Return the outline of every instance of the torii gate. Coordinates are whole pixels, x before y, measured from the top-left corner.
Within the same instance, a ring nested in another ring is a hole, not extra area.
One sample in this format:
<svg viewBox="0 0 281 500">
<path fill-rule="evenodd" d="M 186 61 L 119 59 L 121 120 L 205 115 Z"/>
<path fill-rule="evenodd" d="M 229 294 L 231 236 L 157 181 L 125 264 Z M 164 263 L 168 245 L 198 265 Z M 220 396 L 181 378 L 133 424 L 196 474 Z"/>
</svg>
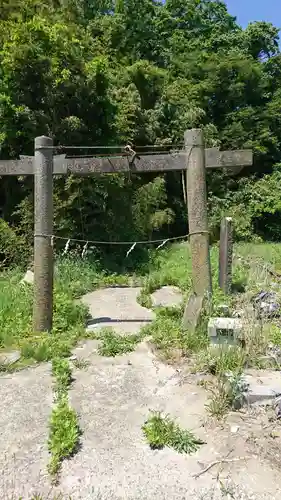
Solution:
<svg viewBox="0 0 281 500">
<path fill-rule="evenodd" d="M 53 175 L 90 175 L 99 173 L 144 172 L 187 171 L 187 198 L 189 229 L 192 265 L 193 292 L 195 297 L 203 298 L 207 294 L 212 295 L 212 285 L 209 246 L 209 238 L 207 214 L 206 168 L 220 168 L 248 166 L 252 165 L 253 157 L 252 150 L 221 151 L 217 148 L 205 149 L 204 137 L 202 129 L 192 129 L 186 131 L 184 137 L 184 149 L 179 151 L 157 154 L 134 154 L 130 147 L 124 148 L 124 152 L 111 157 L 68 158 L 64 155 L 53 155 L 54 148 L 52 139 L 44 136 L 35 138 L 35 150 L 34 157 L 28 156 L 23 156 L 18 160 L 0 160 L 0 176 L 9 175 L 21 176 L 34 175 L 35 186 L 34 199 L 34 290 L 33 327 L 35 332 L 50 332 L 52 328 L 53 306 L 53 269 L 54 265 L 52 241 L 53 229 Z"/>
</svg>

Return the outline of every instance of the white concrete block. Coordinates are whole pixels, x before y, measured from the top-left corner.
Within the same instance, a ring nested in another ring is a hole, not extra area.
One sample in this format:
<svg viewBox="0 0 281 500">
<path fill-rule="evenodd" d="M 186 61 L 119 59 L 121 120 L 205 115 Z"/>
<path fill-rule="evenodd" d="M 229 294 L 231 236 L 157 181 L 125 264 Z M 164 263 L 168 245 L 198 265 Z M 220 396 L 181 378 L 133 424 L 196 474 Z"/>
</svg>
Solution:
<svg viewBox="0 0 281 500">
<path fill-rule="evenodd" d="M 235 343 L 238 338 L 242 332 L 243 326 L 241 320 L 237 318 L 232 318 L 220 317 L 218 318 L 210 318 L 208 325 L 208 334 L 212 342 L 216 343 L 220 343 L 224 340 L 227 341 L 229 340 Z"/>
</svg>

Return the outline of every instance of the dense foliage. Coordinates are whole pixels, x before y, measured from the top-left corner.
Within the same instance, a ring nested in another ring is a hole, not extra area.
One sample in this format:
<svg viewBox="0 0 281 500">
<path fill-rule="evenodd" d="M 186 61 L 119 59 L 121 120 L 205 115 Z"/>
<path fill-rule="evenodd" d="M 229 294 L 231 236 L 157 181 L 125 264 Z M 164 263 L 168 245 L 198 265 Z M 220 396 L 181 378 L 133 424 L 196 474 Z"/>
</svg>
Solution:
<svg viewBox="0 0 281 500">
<path fill-rule="evenodd" d="M 203 126 L 208 144 L 227 148 L 254 147 L 255 166 L 234 177 L 220 171 L 208 175 L 210 223 L 215 238 L 222 214 L 235 215 L 237 236 L 245 239 L 254 234 L 278 239 L 280 235 L 281 207 L 278 191 L 280 177 L 281 115 L 281 57 L 278 46 L 278 29 L 266 22 L 255 22 L 243 30 L 229 14 L 223 0 L 168 0 L 164 3 L 154 0 L 1 0 L 0 23 L 0 138 L 2 159 L 16 157 L 20 154 L 32 154 L 34 137 L 43 134 L 53 136 L 55 144 L 82 145 L 116 145 L 131 142 L 139 146 L 182 142 L 184 130 L 191 127 Z M 130 177 L 121 175 L 96 176 L 86 180 L 79 178 L 60 178 L 55 181 L 55 229 L 58 234 L 107 240 L 145 238 L 185 233 L 187 222 L 180 174 L 169 173 L 164 176 L 147 175 Z M 5 256 L 5 242 L 23 233 L 30 240 L 32 233 L 32 179 L 1 178 L 0 191 L 1 227 L 0 250 Z"/>
</svg>

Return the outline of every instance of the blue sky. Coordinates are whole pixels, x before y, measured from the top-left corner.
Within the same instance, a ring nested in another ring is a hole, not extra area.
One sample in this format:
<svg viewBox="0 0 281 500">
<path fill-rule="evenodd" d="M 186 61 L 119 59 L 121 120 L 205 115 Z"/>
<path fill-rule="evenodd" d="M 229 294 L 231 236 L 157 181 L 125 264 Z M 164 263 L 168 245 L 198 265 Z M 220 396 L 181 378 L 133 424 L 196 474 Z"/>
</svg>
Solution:
<svg viewBox="0 0 281 500">
<path fill-rule="evenodd" d="M 237 17 L 237 22 L 245 28 L 249 22 L 254 21 L 259 21 L 263 20 L 268 22 L 272 22 L 273 24 L 281 29 L 281 0 L 225 0 L 226 4 L 227 4 L 229 13 Z"/>
</svg>

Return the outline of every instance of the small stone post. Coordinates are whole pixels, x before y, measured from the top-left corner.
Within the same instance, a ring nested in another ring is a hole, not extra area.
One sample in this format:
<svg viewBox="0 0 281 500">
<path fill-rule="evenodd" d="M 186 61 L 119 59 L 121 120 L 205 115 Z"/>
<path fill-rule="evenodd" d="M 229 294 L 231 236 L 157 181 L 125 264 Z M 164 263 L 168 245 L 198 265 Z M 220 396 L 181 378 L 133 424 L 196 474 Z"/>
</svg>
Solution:
<svg viewBox="0 0 281 500">
<path fill-rule="evenodd" d="M 232 218 L 226 217 L 221 221 L 220 238 L 219 265 L 219 285 L 225 295 L 231 294 L 232 276 L 232 268 L 233 246 L 233 227 Z"/>
<path fill-rule="evenodd" d="M 48 137 L 43 136 L 35 138 L 34 177 L 34 223 L 35 227 L 34 232 L 34 294 L 33 327 L 35 332 L 50 332 L 52 328 L 53 300 L 53 251 L 51 238 L 43 235 L 53 235 L 53 229 L 53 140 Z"/>
<path fill-rule="evenodd" d="M 185 132 L 185 143 L 187 178 L 187 196 L 188 214 L 192 267 L 193 289 L 194 294 L 198 297 L 203 297 L 207 294 L 209 297 L 212 293 L 212 285 L 209 246 L 209 239 L 207 213 L 206 172 L 205 174 L 205 149 L 203 131 L 200 129 L 192 129 Z"/>
</svg>

